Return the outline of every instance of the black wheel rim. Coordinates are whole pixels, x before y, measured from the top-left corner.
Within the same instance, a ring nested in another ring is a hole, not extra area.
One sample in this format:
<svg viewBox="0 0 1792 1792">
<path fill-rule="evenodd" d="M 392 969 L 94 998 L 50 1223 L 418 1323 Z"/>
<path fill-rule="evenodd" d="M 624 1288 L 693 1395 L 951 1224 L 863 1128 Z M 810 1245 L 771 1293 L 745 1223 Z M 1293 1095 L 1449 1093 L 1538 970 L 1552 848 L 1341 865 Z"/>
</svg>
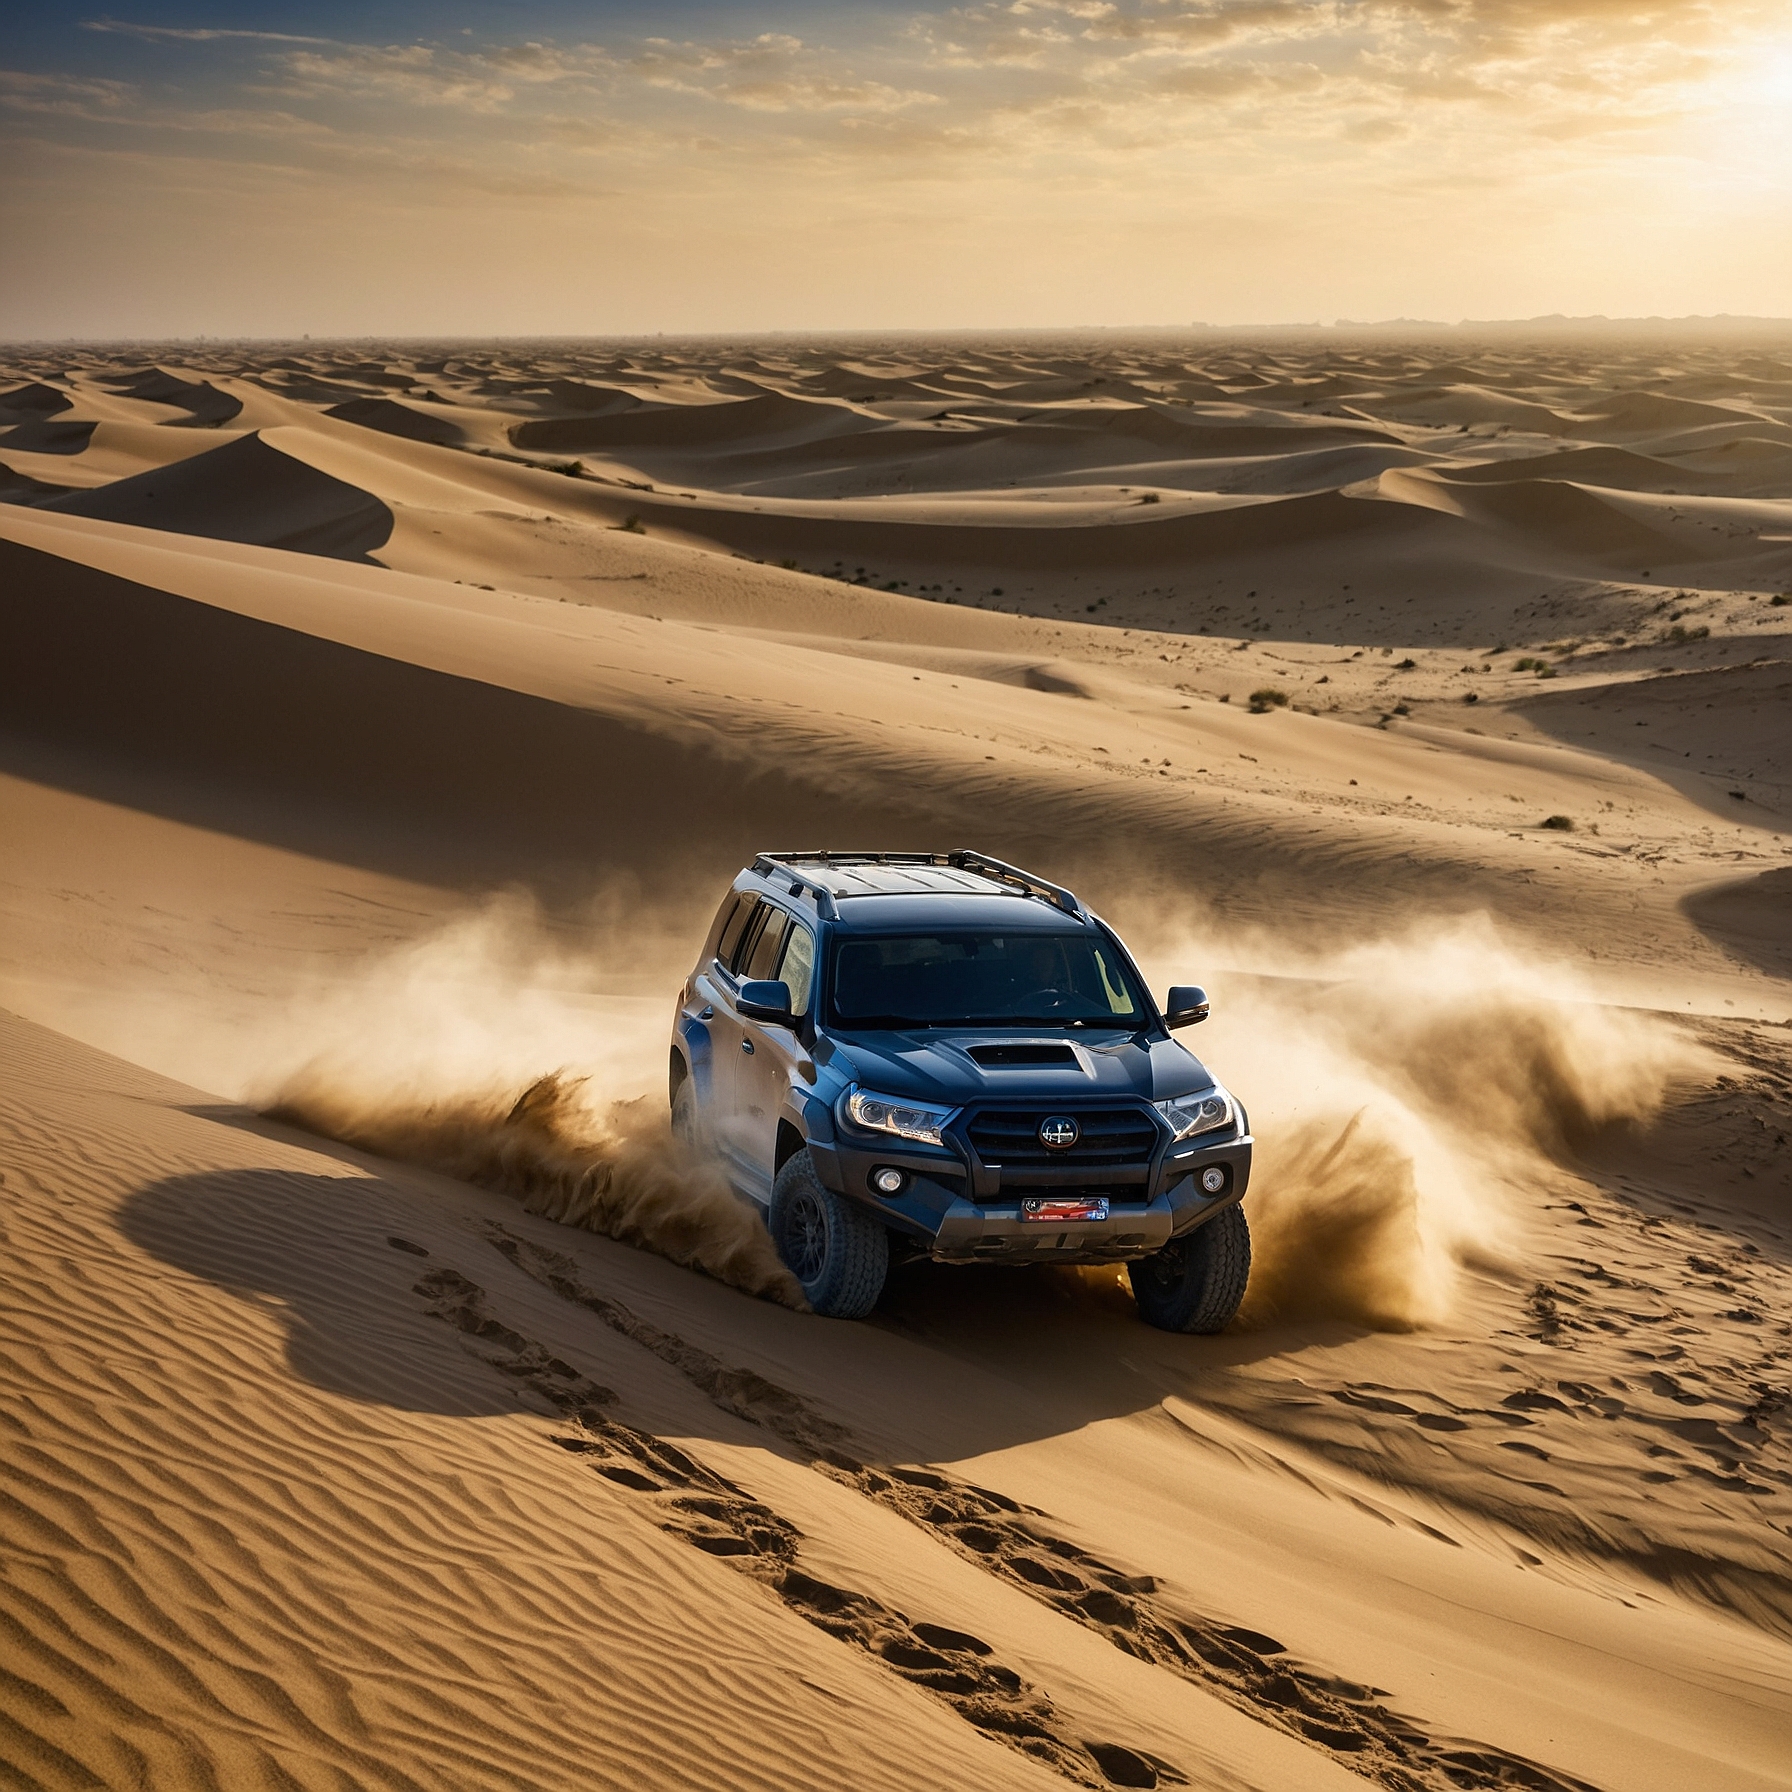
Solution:
<svg viewBox="0 0 1792 1792">
<path fill-rule="evenodd" d="M 1169 1293 L 1178 1288 L 1185 1278 L 1187 1269 L 1187 1241 L 1173 1241 L 1160 1251 L 1139 1261 L 1135 1266 L 1135 1273 L 1142 1272 L 1142 1277 L 1153 1290 Z"/>
<path fill-rule="evenodd" d="M 788 1265 L 799 1281 L 808 1284 L 817 1279 L 825 1262 L 827 1247 L 827 1231 L 826 1216 L 821 1203 L 814 1195 L 807 1192 L 797 1195 L 790 1205 L 785 1230 L 785 1254 Z"/>
</svg>

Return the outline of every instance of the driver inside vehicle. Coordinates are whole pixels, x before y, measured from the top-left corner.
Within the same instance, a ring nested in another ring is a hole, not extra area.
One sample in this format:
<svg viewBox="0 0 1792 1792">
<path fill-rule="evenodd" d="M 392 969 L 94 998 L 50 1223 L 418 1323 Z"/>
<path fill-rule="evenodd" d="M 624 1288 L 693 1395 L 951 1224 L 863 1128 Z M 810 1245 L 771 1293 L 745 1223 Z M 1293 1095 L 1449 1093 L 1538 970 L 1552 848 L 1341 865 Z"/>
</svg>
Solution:
<svg viewBox="0 0 1792 1792">
<path fill-rule="evenodd" d="M 1017 1012 L 1032 1015 L 1048 1015 L 1061 1006 L 1069 981 L 1062 948 L 1056 940 L 1043 938 L 1029 941 L 1015 957 L 1014 983 L 1010 1003 Z"/>
</svg>

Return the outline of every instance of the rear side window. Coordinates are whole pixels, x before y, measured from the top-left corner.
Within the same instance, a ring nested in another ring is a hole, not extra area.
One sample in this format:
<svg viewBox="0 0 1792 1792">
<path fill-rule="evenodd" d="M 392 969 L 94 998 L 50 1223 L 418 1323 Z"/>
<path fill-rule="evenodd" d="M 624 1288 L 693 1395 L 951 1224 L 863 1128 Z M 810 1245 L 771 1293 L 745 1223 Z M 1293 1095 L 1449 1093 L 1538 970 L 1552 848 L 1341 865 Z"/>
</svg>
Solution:
<svg viewBox="0 0 1792 1792">
<path fill-rule="evenodd" d="M 790 922 L 789 917 L 779 910 L 767 906 L 764 920 L 749 948 L 743 975 L 748 980 L 767 979 L 773 976 Z"/>
<path fill-rule="evenodd" d="M 723 926 L 715 951 L 715 958 L 724 966 L 732 969 L 734 955 L 740 945 L 748 923 L 759 905 L 759 899 L 751 894 L 741 894 L 734 898 L 734 905 Z"/>
<path fill-rule="evenodd" d="M 815 939 L 808 929 L 800 924 L 792 924 L 777 974 L 789 989 L 791 1013 L 801 1016 L 808 1011 L 814 976 L 815 954 Z"/>
</svg>

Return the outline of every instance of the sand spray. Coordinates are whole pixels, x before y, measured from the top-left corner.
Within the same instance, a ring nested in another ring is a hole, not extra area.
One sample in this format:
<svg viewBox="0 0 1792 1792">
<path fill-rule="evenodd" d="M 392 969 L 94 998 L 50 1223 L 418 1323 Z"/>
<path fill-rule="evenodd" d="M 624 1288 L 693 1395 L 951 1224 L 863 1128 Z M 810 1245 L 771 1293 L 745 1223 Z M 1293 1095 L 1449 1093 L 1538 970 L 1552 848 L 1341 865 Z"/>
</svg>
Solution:
<svg viewBox="0 0 1792 1792">
<path fill-rule="evenodd" d="M 1376 941 L 1330 949 L 1196 919 L 1133 928 L 1135 949 L 1154 984 L 1192 981 L 1210 965 L 1214 1021 L 1182 1037 L 1246 1105 L 1257 1141 L 1249 1198 L 1255 1262 L 1242 1324 L 1332 1318 L 1395 1331 L 1444 1322 L 1452 1314 L 1466 1267 L 1520 1270 L 1524 1209 L 1567 1182 L 1564 1165 L 1598 1128 L 1644 1120 L 1659 1108 L 1673 1079 L 1698 1068 L 1699 1052 L 1658 1015 L 1594 1003 L 1571 968 L 1551 962 L 1482 915 L 1408 925 Z"/>
<path fill-rule="evenodd" d="M 756 1212 L 734 1195 L 717 1164 L 671 1135 L 665 1084 L 672 997 L 683 971 L 638 936 L 610 963 L 602 943 L 614 930 L 598 923 L 583 931 L 551 926 L 527 897 L 508 895 L 492 899 L 414 942 L 384 952 L 290 1004 L 246 1093 L 255 1106 L 310 1130 L 511 1195 L 532 1212 L 629 1242 L 761 1296 L 801 1308 L 801 1288 L 781 1263 Z M 634 994 L 644 980 L 664 985 L 664 995 Z"/>
<path fill-rule="evenodd" d="M 1203 975 L 1215 994 L 1215 1020 L 1181 1037 L 1246 1104 L 1259 1142 L 1249 1200 L 1256 1259 L 1242 1325 L 1330 1318 L 1398 1331 L 1448 1320 L 1466 1267 L 1517 1267 L 1525 1203 L 1562 1180 L 1565 1156 L 1596 1128 L 1649 1116 L 1695 1053 L 1662 1019 L 1588 1000 L 1572 974 L 1482 917 L 1406 926 L 1378 941 L 1327 950 L 1185 914 L 1166 921 L 1160 910 L 1126 929 L 1154 987 Z M 513 1194 L 532 1210 L 651 1249 L 762 1296 L 802 1304 L 754 1212 L 731 1193 L 718 1167 L 672 1137 L 666 1118 L 667 1035 L 673 995 L 693 948 L 680 936 L 645 958 L 631 939 L 624 964 L 601 943 L 613 930 L 551 928 L 526 897 L 493 899 L 416 942 L 382 953 L 314 997 L 294 1003 L 250 1095 L 262 1107 L 325 1134 Z"/>
</svg>

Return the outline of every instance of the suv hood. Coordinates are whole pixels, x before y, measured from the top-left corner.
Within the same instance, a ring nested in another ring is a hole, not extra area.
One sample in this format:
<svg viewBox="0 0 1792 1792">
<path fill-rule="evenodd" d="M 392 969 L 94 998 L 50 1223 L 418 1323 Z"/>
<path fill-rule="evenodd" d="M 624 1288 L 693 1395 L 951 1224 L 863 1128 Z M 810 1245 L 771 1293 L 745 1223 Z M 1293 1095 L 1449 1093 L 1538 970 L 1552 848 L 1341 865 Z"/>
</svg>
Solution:
<svg viewBox="0 0 1792 1792">
<path fill-rule="evenodd" d="M 958 1106 L 976 1100 L 1055 1101 L 1131 1097 L 1159 1102 L 1212 1086 L 1214 1079 L 1194 1055 L 1173 1039 L 1151 1039 L 1123 1031 L 928 1029 L 834 1035 L 829 1068 L 875 1092 Z M 1040 1048 L 1040 1057 L 1066 1051 L 1068 1062 L 979 1063 L 978 1058 L 1027 1055 L 1015 1048 Z"/>
</svg>

